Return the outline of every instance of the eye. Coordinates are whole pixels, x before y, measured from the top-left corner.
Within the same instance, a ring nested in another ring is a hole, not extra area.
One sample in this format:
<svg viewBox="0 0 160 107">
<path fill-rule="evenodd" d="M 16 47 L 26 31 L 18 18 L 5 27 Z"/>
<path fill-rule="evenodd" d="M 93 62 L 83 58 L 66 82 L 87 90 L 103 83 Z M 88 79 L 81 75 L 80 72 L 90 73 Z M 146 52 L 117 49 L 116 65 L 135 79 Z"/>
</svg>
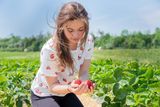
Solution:
<svg viewBox="0 0 160 107">
<path fill-rule="evenodd" d="M 68 33 L 69 32 L 73 32 L 74 31 L 70 28 L 67 28 Z"/>
<path fill-rule="evenodd" d="M 83 29 L 79 29 L 79 31 L 83 32 L 85 30 Z"/>
</svg>

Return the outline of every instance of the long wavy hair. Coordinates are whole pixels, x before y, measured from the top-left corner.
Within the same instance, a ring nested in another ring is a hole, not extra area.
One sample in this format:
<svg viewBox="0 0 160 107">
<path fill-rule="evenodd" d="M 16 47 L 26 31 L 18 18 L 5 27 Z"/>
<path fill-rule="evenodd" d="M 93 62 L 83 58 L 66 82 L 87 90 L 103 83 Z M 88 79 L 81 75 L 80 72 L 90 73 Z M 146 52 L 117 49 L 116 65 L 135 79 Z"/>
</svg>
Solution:
<svg viewBox="0 0 160 107">
<path fill-rule="evenodd" d="M 69 2 L 65 4 L 64 4 L 60 10 L 60 11 L 56 19 L 56 38 L 57 44 L 56 42 L 56 47 L 59 53 L 58 52 L 60 63 L 64 66 L 68 66 L 72 68 L 73 68 L 73 60 L 71 56 L 69 45 L 69 41 L 66 37 L 63 30 L 63 26 L 66 22 L 75 20 L 79 20 L 79 19 L 84 22 L 85 26 L 85 31 L 84 36 L 81 41 L 81 45 L 86 42 L 87 37 L 89 28 L 89 24 L 88 20 L 89 20 L 87 11 L 86 10 L 80 3 L 74 2 Z"/>
</svg>

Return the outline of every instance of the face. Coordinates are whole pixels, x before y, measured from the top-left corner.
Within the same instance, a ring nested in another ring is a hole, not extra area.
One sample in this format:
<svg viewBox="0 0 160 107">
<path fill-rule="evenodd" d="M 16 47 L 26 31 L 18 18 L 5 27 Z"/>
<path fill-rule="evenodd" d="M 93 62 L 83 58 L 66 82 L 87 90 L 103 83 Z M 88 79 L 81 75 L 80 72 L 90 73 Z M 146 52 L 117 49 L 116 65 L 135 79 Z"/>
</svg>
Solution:
<svg viewBox="0 0 160 107">
<path fill-rule="evenodd" d="M 69 41 L 70 46 L 71 45 L 74 45 L 78 43 L 84 36 L 85 30 L 85 25 L 83 21 L 79 20 L 75 20 L 71 21 L 68 21 L 65 25 L 64 23 L 63 29 L 64 27 L 64 33 L 66 37 Z"/>
</svg>

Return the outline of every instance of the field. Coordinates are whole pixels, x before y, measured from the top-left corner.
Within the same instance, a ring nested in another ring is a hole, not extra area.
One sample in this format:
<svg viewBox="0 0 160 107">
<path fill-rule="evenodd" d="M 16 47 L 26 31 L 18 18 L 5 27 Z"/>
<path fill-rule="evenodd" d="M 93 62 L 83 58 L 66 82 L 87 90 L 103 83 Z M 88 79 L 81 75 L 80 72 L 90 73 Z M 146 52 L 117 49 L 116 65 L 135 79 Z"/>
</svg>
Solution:
<svg viewBox="0 0 160 107">
<path fill-rule="evenodd" d="M 160 64 L 160 59 L 159 54 L 160 56 L 160 50 L 158 49 L 115 49 L 111 50 L 96 50 L 94 51 L 93 60 L 108 59 L 112 59 L 114 61 L 124 62 L 125 61 L 136 60 L 141 63 L 145 63 Z M 0 60 L 1 60 L 5 59 L 3 60 L 9 59 L 7 60 L 14 59 L 30 59 L 39 60 L 39 52 L 0 52 Z"/>
<path fill-rule="evenodd" d="M 93 58 L 94 60 L 105 59 L 110 59 L 110 58 L 114 61 L 122 62 L 127 61 L 136 60 L 141 63 L 145 63 L 160 64 L 160 59 L 159 54 L 160 56 L 160 50 L 158 49 L 114 49 L 112 50 L 97 50 L 93 53 L 95 53 Z"/>
<path fill-rule="evenodd" d="M 138 49 L 134 50 L 124 49 L 117 49 L 113 50 L 95 50 L 93 57 L 92 63 L 90 69 L 90 74 L 91 74 L 90 78 L 97 83 L 97 86 L 94 94 L 92 97 L 96 98 L 102 103 L 102 107 L 106 107 L 107 106 L 112 107 L 116 106 L 117 107 L 129 106 L 150 107 L 157 107 L 160 103 L 160 59 L 159 54 L 160 56 L 160 50 L 156 49 L 141 49 L 143 50 Z M 11 107 L 15 106 L 20 107 L 23 105 L 24 101 L 26 105 L 30 106 L 29 95 L 29 90 L 31 82 L 33 78 L 36 73 L 39 66 L 39 52 L 0 52 L 0 107 Z"/>
</svg>

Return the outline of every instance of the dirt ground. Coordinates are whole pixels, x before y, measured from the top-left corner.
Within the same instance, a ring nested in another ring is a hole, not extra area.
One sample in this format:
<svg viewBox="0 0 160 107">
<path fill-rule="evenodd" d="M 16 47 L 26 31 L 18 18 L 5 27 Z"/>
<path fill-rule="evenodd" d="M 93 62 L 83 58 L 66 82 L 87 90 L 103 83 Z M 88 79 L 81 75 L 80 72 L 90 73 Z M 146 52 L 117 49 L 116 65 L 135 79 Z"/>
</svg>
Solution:
<svg viewBox="0 0 160 107">
<path fill-rule="evenodd" d="M 83 103 L 84 107 L 101 107 L 101 104 L 96 101 L 96 100 L 91 97 L 89 96 L 91 95 L 84 94 L 82 95 L 78 95 L 78 97 L 82 103 Z"/>
</svg>

